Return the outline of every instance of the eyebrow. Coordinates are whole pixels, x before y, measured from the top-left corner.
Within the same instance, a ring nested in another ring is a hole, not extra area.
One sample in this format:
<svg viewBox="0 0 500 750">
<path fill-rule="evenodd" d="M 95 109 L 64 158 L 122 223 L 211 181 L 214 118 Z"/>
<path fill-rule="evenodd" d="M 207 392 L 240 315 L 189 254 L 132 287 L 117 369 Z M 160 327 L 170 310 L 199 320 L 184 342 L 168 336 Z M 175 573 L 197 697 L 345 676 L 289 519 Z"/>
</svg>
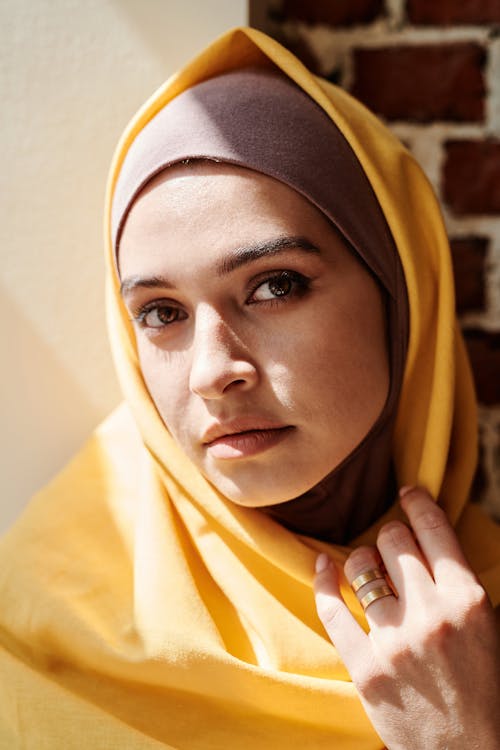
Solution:
<svg viewBox="0 0 500 750">
<path fill-rule="evenodd" d="M 228 274 L 245 265 L 263 257 L 273 256 L 288 250 L 297 250 L 309 253 L 320 253 L 320 249 L 305 237 L 281 236 L 275 238 L 235 249 L 229 257 L 225 257 L 215 268 L 216 275 L 220 277 Z M 135 276 L 128 277 L 121 282 L 120 291 L 122 297 L 136 288 L 175 288 L 175 284 L 171 283 L 167 277 L 155 275 L 149 277 Z"/>
</svg>

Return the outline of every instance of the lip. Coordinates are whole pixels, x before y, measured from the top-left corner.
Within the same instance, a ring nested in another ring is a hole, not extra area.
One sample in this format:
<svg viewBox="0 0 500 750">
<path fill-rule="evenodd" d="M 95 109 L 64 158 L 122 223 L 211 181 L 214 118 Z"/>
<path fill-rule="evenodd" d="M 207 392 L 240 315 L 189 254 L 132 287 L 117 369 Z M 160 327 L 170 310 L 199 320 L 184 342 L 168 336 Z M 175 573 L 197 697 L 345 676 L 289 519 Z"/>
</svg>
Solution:
<svg viewBox="0 0 500 750">
<path fill-rule="evenodd" d="M 248 417 L 224 423 L 216 423 L 211 425 L 204 434 L 202 441 L 208 452 L 215 458 L 239 458 L 254 455 L 275 446 L 287 437 L 295 428 L 291 425 L 285 425 L 263 419 Z"/>
</svg>

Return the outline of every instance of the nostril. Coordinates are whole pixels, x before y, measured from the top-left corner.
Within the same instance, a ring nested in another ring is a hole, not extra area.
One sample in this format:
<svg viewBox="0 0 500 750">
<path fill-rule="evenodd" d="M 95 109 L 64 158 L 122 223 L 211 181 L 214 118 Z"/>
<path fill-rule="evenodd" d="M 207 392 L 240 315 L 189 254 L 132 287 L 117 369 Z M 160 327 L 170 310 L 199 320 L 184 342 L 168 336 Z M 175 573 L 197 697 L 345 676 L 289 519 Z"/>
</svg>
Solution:
<svg viewBox="0 0 500 750">
<path fill-rule="evenodd" d="M 227 385 L 225 390 L 236 385 L 241 384 L 245 384 L 245 380 L 243 379 L 237 379 L 232 381 Z"/>
</svg>

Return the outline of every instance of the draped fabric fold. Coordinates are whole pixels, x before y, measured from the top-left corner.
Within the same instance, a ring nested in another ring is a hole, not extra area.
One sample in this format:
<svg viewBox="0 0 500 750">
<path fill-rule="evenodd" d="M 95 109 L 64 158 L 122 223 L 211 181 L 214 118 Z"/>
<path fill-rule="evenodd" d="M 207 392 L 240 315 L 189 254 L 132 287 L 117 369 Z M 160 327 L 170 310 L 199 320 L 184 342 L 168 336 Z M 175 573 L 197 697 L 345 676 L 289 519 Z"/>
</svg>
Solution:
<svg viewBox="0 0 500 750">
<path fill-rule="evenodd" d="M 398 484 L 423 483 L 437 497 L 455 526 L 466 552 L 495 605 L 500 603 L 500 530 L 467 501 L 476 459 L 476 409 L 469 365 L 454 314 L 454 296 L 448 244 L 438 205 L 425 176 L 409 154 L 373 115 L 343 91 L 309 73 L 293 55 L 258 31 L 238 28 L 224 35 L 162 86 L 131 121 L 117 148 L 108 183 L 105 234 L 108 267 L 107 310 L 113 354 L 126 402 L 99 427 L 84 448 L 49 486 L 37 495 L 13 529 L 0 541 L 0 749 L 153 748 L 204 750 L 229 747 L 297 750 L 302 747 L 374 750 L 383 746 L 363 711 L 350 677 L 316 616 L 312 588 L 316 551 L 325 549 L 340 567 L 349 549 L 295 533 L 258 510 L 240 507 L 227 500 L 197 471 L 167 431 L 147 391 L 139 367 L 131 323 L 120 299 L 111 236 L 111 204 L 121 166 L 135 137 L 167 102 L 194 84 L 245 65 L 278 69 L 304 90 L 335 123 L 355 153 L 377 197 L 399 253 L 408 292 L 410 325 L 408 351 L 394 433 L 393 458 Z M 395 505 L 354 542 L 373 543 L 380 524 L 401 514 Z M 356 599 L 344 581 L 343 594 L 359 622 L 368 627 Z"/>
</svg>

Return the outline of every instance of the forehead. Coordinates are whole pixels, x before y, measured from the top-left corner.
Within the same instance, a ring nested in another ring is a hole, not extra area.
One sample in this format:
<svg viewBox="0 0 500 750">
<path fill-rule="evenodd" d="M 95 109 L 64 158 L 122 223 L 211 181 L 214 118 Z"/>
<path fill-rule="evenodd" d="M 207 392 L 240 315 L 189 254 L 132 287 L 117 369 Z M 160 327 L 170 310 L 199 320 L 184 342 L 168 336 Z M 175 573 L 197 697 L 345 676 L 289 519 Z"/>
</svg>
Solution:
<svg viewBox="0 0 500 750">
<path fill-rule="evenodd" d="M 213 256 L 229 252 L 244 244 L 283 235 L 312 235 L 316 239 L 333 230 L 324 215 L 303 196 L 290 187 L 273 178 L 248 169 L 219 163 L 199 162 L 192 164 L 175 166 L 163 172 L 151 181 L 134 202 L 126 221 L 120 242 L 119 261 L 121 275 L 140 271 L 146 266 L 179 260 L 179 252 L 193 263 L 205 264 Z"/>
</svg>

